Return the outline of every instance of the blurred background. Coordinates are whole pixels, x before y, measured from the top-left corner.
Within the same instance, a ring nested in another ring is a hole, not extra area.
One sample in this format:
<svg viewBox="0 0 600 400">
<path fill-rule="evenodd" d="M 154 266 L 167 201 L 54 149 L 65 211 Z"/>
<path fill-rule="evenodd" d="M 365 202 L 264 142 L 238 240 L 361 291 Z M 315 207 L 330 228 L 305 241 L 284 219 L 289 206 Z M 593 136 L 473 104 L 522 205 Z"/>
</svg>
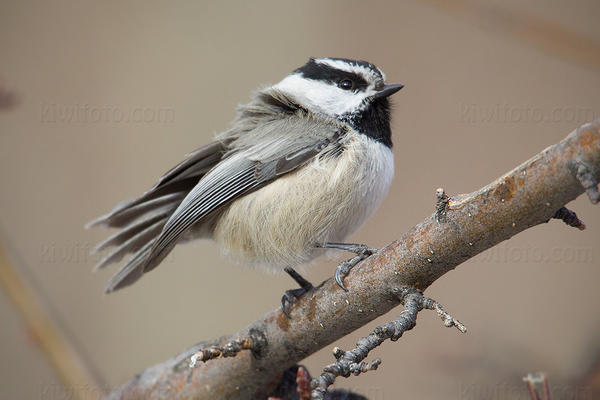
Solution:
<svg viewBox="0 0 600 400">
<path fill-rule="evenodd" d="M 409 1 L 198 2 L 110 1 L 1 1 L 0 8 L 0 241 L 5 250 L 0 291 L 0 398 L 6 399 L 95 399 L 145 368 L 162 361 L 201 340 L 235 332 L 277 306 L 284 290 L 294 286 L 288 276 L 270 276 L 223 261 L 210 241 L 178 247 L 161 266 L 132 287 L 105 297 L 102 288 L 116 266 L 92 275 L 91 269 L 102 255 L 89 255 L 89 250 L 110 232 L 100 229 L 84 230 L 85 223 L 149 188 L 161 174 L 229 125 L 236 105 L 247 101 L 252 90 L 278 81 L 313 55 L 367 59 L 384 69 L 389 80 L 407 85 L 394 99 L 393 132 L 396 173 L 391 192 L 375 216 L 350 239 L 377 247 L 387 244 L 433 212 L 435 188 L 443 186 L 450 195 L 474 191 L 560 139 L 580 125 L 600 116 L 600 3 L 594 0 Z M 370 356 L 384 360 L 378 371 L 336 381 L 336 387 L 347 387 L 374 400 L 405 398 L 428 399 L 528 399 L 521 377 L 530 372 L 546 370 L 556 399 L 592 399 L 600 383 L 600 290 L 600 211 L 583 196 L 570 205 L 589 226 L 583 233 L 556 220 L 529 230 L 478 256 L 437 281 L 427 292 L 469 327 L 467 336 L 444 328 L 434 313 L 421 313 L 417 327 L 396 343 L 387 342 Z M 347 349 L 376 325 L 394 319 L 400 307 L 334 344 Z M 338 260 L 322 259 L 305 275 L 315 283 L 331 276 Z M 314 376 L 332 360 L 332 345 L 303 361 Z M 39 338 L 36 327 L 52 337 Z"/>
</svg>

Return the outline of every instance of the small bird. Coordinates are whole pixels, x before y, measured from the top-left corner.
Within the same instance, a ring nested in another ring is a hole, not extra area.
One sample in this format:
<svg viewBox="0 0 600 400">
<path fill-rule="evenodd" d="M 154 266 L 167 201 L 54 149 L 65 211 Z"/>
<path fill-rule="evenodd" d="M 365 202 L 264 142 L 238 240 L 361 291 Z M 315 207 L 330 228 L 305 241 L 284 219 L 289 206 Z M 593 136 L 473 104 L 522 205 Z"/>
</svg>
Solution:
<svg viewBox="0 0 600 400">
<path fill-rule="evenodd" d="M 343 280 L 353 266 L 376 251 L 364 245 L 343 243 L 378 207 L 389 189 L 394 172 L 388 97 L 402 88 L 403 84 L 388 84 L 382 71 L 369 62 L 338 58 L 311 58 L 308 62 L 274 85 L 256 92 L 249 103 L 241 106 L 230 128 L 217 136 L 214 142 L 196 150 L 161 177 L 155 185 L 138 198 L 118 204 L 112 211 L 89 224 L 120 228 L 118 232 L 99 244 L 95 251 L 115 247 L 95 268 L 102 268 L 133 252 L 127 263 L 106 283 L 106 293 L 128 286 L 159 265 L 177 243 L 204 238 L 214 239 L 224 254 L 239 263 L 275 271 L 287 271 L 301 288 L 286 291 L 282 299 L 283 310 L 287 313 L 292 302 L 313 286 L 292 268 L 310 261 L 328 249 L 339 249 L 354 252 L 357 256 L 337 267 L 335 277 L 339 285 L 346 290 Z"/>
</svg>

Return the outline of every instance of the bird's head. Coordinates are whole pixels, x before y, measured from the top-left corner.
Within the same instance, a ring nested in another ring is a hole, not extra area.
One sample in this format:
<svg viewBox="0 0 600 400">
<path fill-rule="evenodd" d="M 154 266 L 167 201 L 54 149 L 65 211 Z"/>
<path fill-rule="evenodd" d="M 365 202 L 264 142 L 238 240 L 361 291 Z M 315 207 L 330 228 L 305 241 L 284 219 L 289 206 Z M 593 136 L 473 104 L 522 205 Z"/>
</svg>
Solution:
<svg viewBox="0 0 600 400">
<path fill-rule="evenodd" d="M 297 69 L 273 87 L 284 93 L 295 100 L 299 105 L 314 113 L 338 119 L 348 120 L 361 114 L 374 103 L 378 102 L 387 104 L 387 97 L 393 94 L 402 88 L 403 84 L 386 84 L 384 72 L 369 62 L 337 58 L 311 58 L 305 65 Z"/>
</svg>

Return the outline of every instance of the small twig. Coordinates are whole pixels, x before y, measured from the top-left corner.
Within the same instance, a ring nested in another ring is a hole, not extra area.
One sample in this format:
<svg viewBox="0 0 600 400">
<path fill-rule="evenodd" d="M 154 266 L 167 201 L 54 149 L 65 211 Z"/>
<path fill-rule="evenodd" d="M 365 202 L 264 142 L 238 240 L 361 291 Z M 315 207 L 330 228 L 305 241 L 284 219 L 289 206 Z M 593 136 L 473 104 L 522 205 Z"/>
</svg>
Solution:
<svg viewBox="0 0 600 400">
<path fill-rule="evenodd" d="M 435 310 L 442 320 L 443 320 L 446 327 L 451 327 L 455 326 L 457 329 L 463 333 L 466 333 L 467 331 L 466 327 L 459 321 L 454 318 L 448 313 L 443 309 L 442 305 L 430 298 L 424 296 L 423 304 L 423 308 L 431 310 Z"/>
<path fill-rule="evenodd" d="M 554 215 L 552 218 L 556 219 L 560 219 L 569 226 L 577 228 L 580 230 L 585 230 L 586 226 L 584 222 L 578 218 L 576 212 L 572 211 L 565 207 L 561 207 Z"/>
<path fill-rule="evenodd" d="M 215 346 L 200 350 L 190 357 L 190 368 L 195 367 L 199 361 L 203 362 L 222 357 L 233 357 L 243 350 L 251 350 L 254 344 L 251 338 L 245 338 L 243 339 L 238 339 L 230 341 L 224 346 Z"/>
<path fill-rule="evenodd" d="M 436 191 L 436 212 L 435 217 L 438 222 L 446 222 L 446 212 L 448 207 L 449 199 L 443 188 L 438 188 Z"/>
<path fill-rule="evenodd" d="M 549 384 L 549 380 L 547 379 L 547 375 L 544 373 L 542 373 L 543 375 L 542 387 L 545 399 L 543 400 L 551 400 L 551 396 Z"/>
<path fill-rule="evenodd" d="M 598 182 L 595 178 L 591 170 L 585 163 L 581 162 L 577 162 L 577 169 L 575 175 L 576 177 L 584 188 L 590 200 L 593 204 L 597 204 L 600 200 L 600 193 L 598 190 Z"/>
<path fill-rule="evenodd" d="M 328 389 L 338 376 L 348 377 L 352 374 L 356 375 L 371 370 L 376 370 L 381 362 L 378 358 L 370 363 L 363 361 L 372 350 L 380 345 L 387 339 L 394 341 L 398 340 L 405 332 L 413 328 L 416 324 L 417 313 L 424 309 L 435 310 L 442 319 L 447 327 L 456 326 L 462 333 L 466 332 L 464 325 L 444 311 L 441 305 L 432 299 L 425 297 L 419 290 L 409 287 L 395 288 L 391 291 L 400 301 L 404 309 L 396 320 L 375 328 L 371 334 L 360 339 L 353 350 L 345 351 L 337 347 L 333 349 L 333 354 L 337 361 L 325 367 L 322 374 L 311 382 L 312 390 L 312 399 L 319 400 L 324 399 Z"/>
<path fill-rule="evenodd" d="M 532 382 L 524 378 L 524 380 L 528 389 L 529 394 L 531 398 L 531 400 L 540 400 L 539 396 Z"/>
<path fill-rule="evenodd" d="M 204 362 L 223 357 L 234 357 L 243 350 L 251 350 L 255 356 L 260 357 L 260 355 L 266 346 L 266 340 L 263 334 L 257 330 L 252 330 L 247 337 L 239 339 L 234 339 L 222 346 L 212 346 L 198 351 L 190 357 L 189 367 L 193 368 L 197 366 L 199 362 Z"/>
<path fill-rule="evenodd" d="M 540 396 L 536 388 L 536 384 L 540 384 L 542 388 L 544 396 L 542 400 L 551 400 L 551 396 L 550 391 L 548 379 L 546 374 L 542 372 L 538 372 L 534 374 L 530 373 L 527 376 L 523 377 L 523 381 L 526 383 L 530 396 L 532 400 L 541 400 Z"/>
</svg>

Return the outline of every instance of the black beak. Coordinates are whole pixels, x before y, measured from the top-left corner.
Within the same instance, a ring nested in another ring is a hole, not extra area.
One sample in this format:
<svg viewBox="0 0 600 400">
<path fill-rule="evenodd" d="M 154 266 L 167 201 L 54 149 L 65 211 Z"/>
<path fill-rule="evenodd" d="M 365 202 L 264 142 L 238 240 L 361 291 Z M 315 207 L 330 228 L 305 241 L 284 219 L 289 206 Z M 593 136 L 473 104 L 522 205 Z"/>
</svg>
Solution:
<svg viewBox="0 0 600 400">
<path fill-rule="evenodd" d="M 402 84 L 389 84 L 382 87 L 384 88 L 371 97 L 374 99 L 387 97 L 395 93 L 404 87 L 404 85 Z"/>
</svg>

